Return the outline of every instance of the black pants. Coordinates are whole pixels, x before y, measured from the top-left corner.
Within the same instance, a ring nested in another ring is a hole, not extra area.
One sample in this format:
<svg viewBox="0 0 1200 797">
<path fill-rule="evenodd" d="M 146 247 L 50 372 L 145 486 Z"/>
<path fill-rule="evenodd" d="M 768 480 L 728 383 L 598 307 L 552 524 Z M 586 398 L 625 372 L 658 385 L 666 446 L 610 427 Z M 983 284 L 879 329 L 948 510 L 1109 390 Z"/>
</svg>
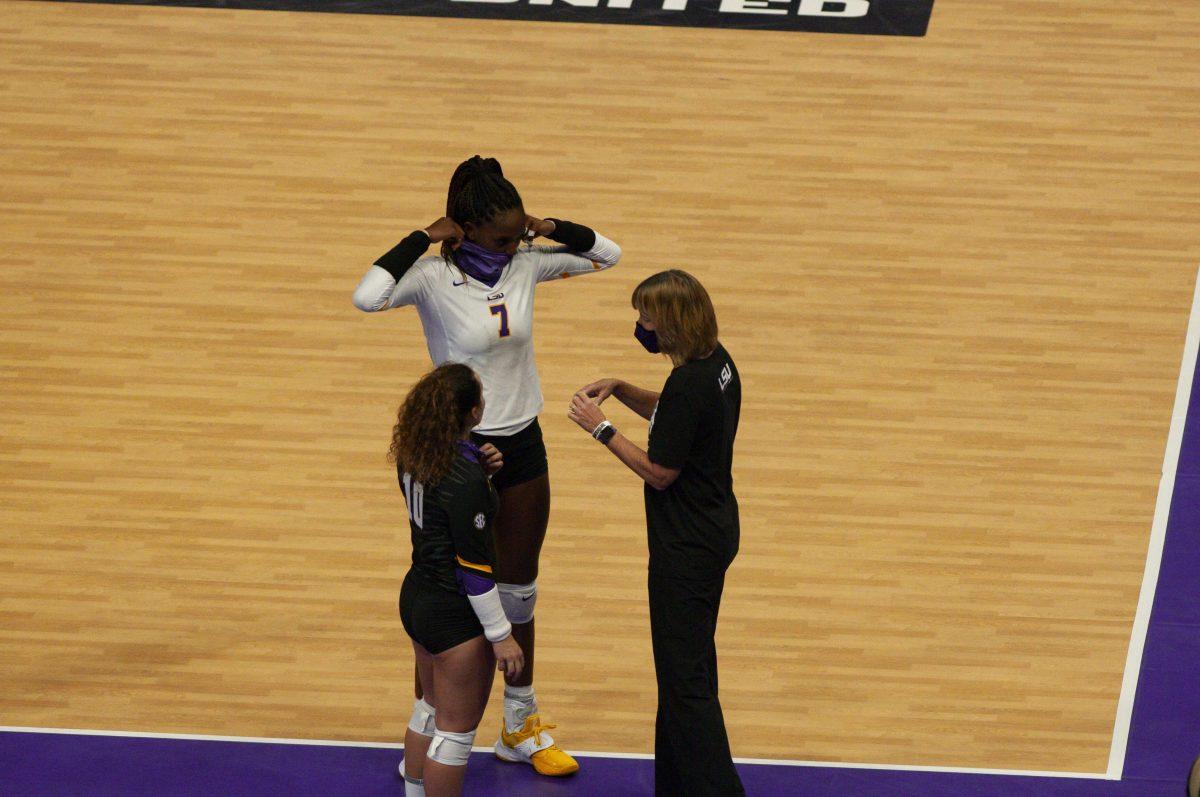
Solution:
<svg viewBox="0 0 1200 797">
<path fill-rule="evenodd" d="M 719 700 L 715 633 L 724 576 L 706 579 L 680 579 L 651 573 L 649 579 L 649 604 L 652 640 L 658 690 L 655 748 L 655 794 L 659 797 L 737 797 L 745 793 L 733 763 Z"/>
</svg>

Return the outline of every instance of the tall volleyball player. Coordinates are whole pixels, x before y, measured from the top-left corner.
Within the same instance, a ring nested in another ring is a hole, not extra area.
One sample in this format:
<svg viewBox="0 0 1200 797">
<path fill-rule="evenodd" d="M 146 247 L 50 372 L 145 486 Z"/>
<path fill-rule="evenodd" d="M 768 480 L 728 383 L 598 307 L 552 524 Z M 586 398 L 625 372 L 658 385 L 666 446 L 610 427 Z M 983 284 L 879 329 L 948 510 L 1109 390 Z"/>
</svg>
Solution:
<svg viewBox="0 0 1200 797">
<path fill-rule="evenodd" d="M 527 216 L 520 196 L 495 160 L 476 156 L 458 165 L 450 181 L 445 217 L 409 235 L 375 262 L 354 292 L 354 305 L 367 313 L 415 304 L 433 363 L 459 362 L 469 365 L 481 378 L 485 399 L 485 415 L 471 436 L 479 446 L 490 442 L 502 453 L 504 465 L 491 479 L 501 501 L 494 525 L 497 561 L 495 575 L 504 610 L 526 660 L 521 676 L 505 686 L 504 724 L 494 750 L 503 760 L 528 762 L 542 775 L 568 775 L 578 770 L 578 762 L 556 745 L 542 723 L 534 693 L 534 609 L 537 598 L 538 560 L 548 524 L 550 495 L 546 451 L 537 417 L 544 404 L 532 344 L 533 296 L 537 283 L 600 271 L 615 265 L 621 254 L 619 246 L 585 226 L 557 219 Z M 538 236 L 546 236 L 560 246 L 520 246 Z M 423 256 L 431 243 L 441 243 L 440 255 Z"/>
</svg>

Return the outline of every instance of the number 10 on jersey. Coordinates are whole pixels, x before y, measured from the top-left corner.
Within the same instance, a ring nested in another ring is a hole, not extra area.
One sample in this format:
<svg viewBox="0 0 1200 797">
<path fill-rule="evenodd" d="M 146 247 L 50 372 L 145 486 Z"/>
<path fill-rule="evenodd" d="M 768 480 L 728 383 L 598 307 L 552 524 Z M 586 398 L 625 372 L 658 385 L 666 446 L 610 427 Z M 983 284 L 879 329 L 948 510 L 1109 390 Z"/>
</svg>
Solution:
<svg viewBox="0 0 1200 797">
<path fill-rule="evenodd" d="M 506 305 L 504 303 L 490 306 L 491 315 L 500 315 L 500 319 L 499 338 L 508 337 L 510 333 L 508 318 L 508 313 Z"/>
<path fill-rule="evenodd" d="M 423 496 L 424 491 L 422 483 L 412 479 L 410 473 L 404 472 L 402 479 L 403 487 L 410 518 L 418 528 L 423 528 Z"/>
</svg>

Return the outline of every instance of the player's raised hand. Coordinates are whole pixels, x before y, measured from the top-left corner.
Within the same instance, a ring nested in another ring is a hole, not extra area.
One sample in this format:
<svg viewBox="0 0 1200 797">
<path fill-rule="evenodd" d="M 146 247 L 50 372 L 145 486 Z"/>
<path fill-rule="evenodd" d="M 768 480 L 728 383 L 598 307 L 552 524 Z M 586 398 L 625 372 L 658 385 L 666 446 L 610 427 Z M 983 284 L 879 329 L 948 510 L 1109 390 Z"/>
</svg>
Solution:
<svg viewBox="0 0 1200 797">
<path fill-rule="evenodd" d="M 589 384 L 582 388 L 579 392 L 593 399 L 598 406 L 615 392 L 622 380 L 611 378 L 605 378 Z"/>
<path fill-rule="evenodd" d="M 492 443 L 486 443 L 480 448 L 485 458 L 483 464 L 486 473 L 490 476 L 495 474 L 503 465 L 503 459 L 502 454 Z"/>
<path fill-rule="evenodd" d="M 526 228 L 526 240 L 530 241 L 539 236 L 549 236 L 555 231 L 556 227 L 555 222 L 538 218 L 531 215 L 527 215 L 525 224 Z"/>
<path fill-rule="evenodd" d="M 464 238 L 464 233 L 461 227 L 453 220 L 444 216 L 423 229 L 429 236 L 432 243 L 438 243 L 444 241 L 448 241 L 455 247 L 461 243 Z"/>
</svg>

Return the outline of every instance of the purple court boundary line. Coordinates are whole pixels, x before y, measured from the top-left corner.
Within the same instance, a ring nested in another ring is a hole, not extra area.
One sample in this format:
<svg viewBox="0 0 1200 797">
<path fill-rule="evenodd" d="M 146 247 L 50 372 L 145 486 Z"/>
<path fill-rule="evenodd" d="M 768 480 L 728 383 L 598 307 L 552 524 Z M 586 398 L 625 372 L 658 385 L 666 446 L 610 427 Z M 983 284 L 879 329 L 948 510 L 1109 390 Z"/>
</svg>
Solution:
<svg viewBox="0 0 1200 797">
<path fill-rule="evenodd" d="M 852 795 L 912 795 L 916 797 L 1010 797 L 1014 795 L 1057 797 L 1166 797 L 1183 794 L 1189 763 L 1200 751 L 1200 553 L 1200 394 L 1197 364 L 1200 347 L 1200 275 L 1195 290 L 1139 602 L 1133 626 L 1106 773 L 1057 773 L 745 759 L 736 759 L 749 794 L 848 797 Z M 397 744 L 136 733 L 0 726 L 0 793 L 8 797 L 70 795 L 398 795 L 404 792 L 395 770 L 402 746 Z M 565 779 L 539 778 L 525 767 L 500 763 L 487 748 L 475 748 L 463 794 L 474 797 L 497 794 L 629 797 L 653 794 L 653 762 L 649 755 L 579 753 L 584 765 L 578 775 Z"/>
</svg>

